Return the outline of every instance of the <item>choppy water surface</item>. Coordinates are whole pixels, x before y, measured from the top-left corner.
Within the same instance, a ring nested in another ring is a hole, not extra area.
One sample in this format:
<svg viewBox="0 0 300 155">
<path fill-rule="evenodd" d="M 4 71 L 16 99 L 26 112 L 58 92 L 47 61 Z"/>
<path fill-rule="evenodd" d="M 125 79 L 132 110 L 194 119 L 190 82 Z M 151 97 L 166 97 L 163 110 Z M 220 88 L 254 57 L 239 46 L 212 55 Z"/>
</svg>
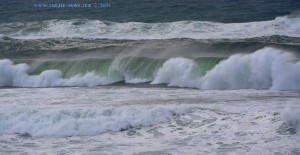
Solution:
<svg viewBox="0 0 300 155">
<path fill-rule="evenodd" d="M 300 0 L 239 0 L 231 1 L 209 0 L 148 0 L 130 1 L 118 0 L 111 1 L 87 0 L 12 0 L 0 2 L 0 154 L 156 154 L 300 154 L 300 21 Z M 94 7 L 89 8 L 49 7 L 57 4 L 90 3 L 94 4 L 102 2 L 111 6 L 106 8 Z"/>
<path fill-rule="evenodd" d="M 213 90 L 183 89 L 159 87 L 146 87 L 142 84 L 138 87 L 121 86 L 105 86 L 93 88 L 79 88 L 75 87 L 59 88 L 12 88 L 1 89 L 0 94 L 1 98 L 0 105 L 0 137 L 1 152 L 6 154 L 11 153 L 19 153 L 40 154 L 44 153 L 65 154 L 75 153 L 100 154 L 231 154 L 247 153 L 252 154 L 300 154 L 299 144 L 300 140 L 299 133 L 300 96 L 299 92 L 287 92 L 259 90 L 229 90 L 225 91 Z"/>
</svg>

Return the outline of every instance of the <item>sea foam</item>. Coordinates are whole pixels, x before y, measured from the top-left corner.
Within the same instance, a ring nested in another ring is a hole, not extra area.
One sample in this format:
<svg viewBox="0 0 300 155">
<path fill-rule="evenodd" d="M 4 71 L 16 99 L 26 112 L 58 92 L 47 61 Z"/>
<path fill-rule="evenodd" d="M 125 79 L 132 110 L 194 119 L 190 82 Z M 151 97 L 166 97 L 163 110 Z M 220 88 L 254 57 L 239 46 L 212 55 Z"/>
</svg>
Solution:
<svg viewBox="0 0 300 155">
<path fill-rule="evenodd" d="M 129 106 L 123 107 L 108 107 L 96 109 L 71 109 L 73 108 L 65 109 L 26 109 L 28 108 L 9 110 L 0 109 L 0 133 L 13 133 L 28 134 L 32 136 L 62 136 L 85 135 L 94 135 L 109 132 L 114 132 L 131 128 L 134 128 L 152 125 L 170 120 L 178 115 L 186 113 L 192 110 L 191 106 L 178 105 L 150 106 Z"/>
</svg>

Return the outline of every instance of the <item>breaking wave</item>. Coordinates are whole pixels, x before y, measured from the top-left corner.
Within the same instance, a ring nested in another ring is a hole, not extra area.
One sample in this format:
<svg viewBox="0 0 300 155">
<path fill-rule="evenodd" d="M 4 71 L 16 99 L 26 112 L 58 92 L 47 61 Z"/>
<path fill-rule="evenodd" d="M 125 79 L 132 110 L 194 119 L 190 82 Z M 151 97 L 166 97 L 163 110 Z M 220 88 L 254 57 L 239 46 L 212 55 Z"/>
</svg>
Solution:
<svg viewBox="0 0 300 155">
<path fill-rule="evenodd" d="M 143 83 L 148 82 L 151 84 L 166 84 L 170 86 L 186 87 L 204 89 L 262 89 L 285 90 L 300 90 L 300 62 L 298 58 L 289 52 L 272 48 L 264 48 L 250 54 L 239 54 L 233 55 L 226 59 L 216 58 L 199 58 L 191 59 L 182 57 L 166 59 L 168 60 L 149 58 L 121 58 L 97 60 L 90 59 L 71 62 L 50 61 L 40 62 L 19 63 L 15 64 L 10 60 L 0 60 L 0 86 L 29 87 L 46 87 L 69 86 L 86 86 L 91 87 L 110 84 L 122 81 L 126 83 Z"/>
</svg>

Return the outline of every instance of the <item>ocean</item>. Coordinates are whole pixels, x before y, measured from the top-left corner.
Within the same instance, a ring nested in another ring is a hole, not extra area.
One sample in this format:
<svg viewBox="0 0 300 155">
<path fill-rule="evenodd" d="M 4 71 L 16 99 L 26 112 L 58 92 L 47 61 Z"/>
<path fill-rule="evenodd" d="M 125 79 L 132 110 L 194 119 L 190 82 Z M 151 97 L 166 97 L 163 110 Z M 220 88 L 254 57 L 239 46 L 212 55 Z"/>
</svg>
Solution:
<svg viewBox="0 0 300 155">
<path fill-rule="evenodd" d="M 0 7 L 0 154 L 124 154 L 147 155 L 192 154 L 300 154 L 300 1 L 293 0 L 167 0 L 39 0 L 1 0 Z"/>
</svg>

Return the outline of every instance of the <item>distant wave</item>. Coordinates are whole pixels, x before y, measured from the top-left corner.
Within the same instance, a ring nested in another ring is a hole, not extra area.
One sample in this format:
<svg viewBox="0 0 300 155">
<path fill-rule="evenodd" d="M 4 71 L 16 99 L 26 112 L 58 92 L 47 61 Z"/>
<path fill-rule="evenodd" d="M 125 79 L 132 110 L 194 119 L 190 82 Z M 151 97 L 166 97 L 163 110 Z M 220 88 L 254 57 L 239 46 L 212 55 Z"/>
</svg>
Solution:
<svg viewBox="0 0 300 155">
<path fill-rule="evenodd" d="M 151 84 L 166 84 L 169 86 L 186 87 L 204 89 L 262 89 L 285 90 L 300 90 L 300 62 L 298 58 L 292 54 L 282 50 L 271 48 L 264 48 L 249 54 L 239 54 L 233 55 L 226 59 L 220 58 L 207 58 L 191 59 L 179 57 L 166 60 L 150 58 L 122 58 L 95 60 L 90 59 L 65 62 L 61 61 L 53 62 L 49 61 L 41 62 L 30 62 L 30 65 L 24 63 L 16 64 L 9 60 L 0 60 L 0 86 L 31 87 L 47 87 L 70 86 L 86 86 L 91 87 L 110 84 L 122 81 L 126 83 L 143 83 L 148 82 Z"/>
<path fill-rule="evenodd" d="M 300 37 L 300 18 L 291 18 L 287 16 L 283 16 L 269 21 L 265 21 L 242 23 L 221 23 L 205 21 L 181 21 L 175 22 L 153 23 L 128 22 L 120 23 L 96 20 L 83 20 L 79 19 L 67 20 L 50 20 L 38 22 L 32 22 L 20 23 L 22 22 L 0 24 L 0 36 L 18 39 L 28 39 L 30 40 L 35 39 L 58 38 L 73 38 L 96 39 L 109 39 L 132 40 L 155 39 L 189 38 L 194 39 L 238 39 L 251 38 L 276 35 L 294 37 Z"/>
</svg>

